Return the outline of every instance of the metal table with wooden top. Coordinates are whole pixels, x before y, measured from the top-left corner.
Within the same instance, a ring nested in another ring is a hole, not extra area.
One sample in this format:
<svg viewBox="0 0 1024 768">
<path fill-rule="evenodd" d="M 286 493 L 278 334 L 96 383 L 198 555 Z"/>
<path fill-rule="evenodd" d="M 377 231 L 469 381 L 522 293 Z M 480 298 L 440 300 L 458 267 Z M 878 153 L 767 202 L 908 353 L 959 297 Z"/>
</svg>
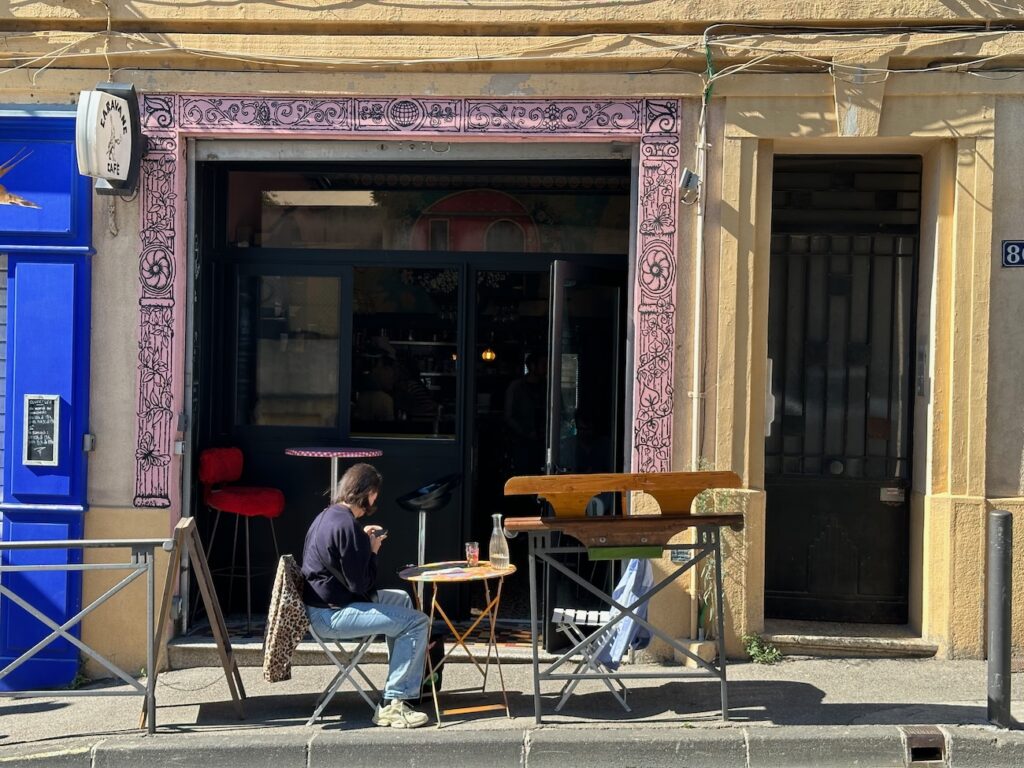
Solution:
<svg viewBox="0 0 1024 768">
<path fill-rule="evenodd" d="M 505 519 L 507 534 L 527 533 L 529 538 L 529 573 L 535 718 L 538 724 L 542 722 L 541 681 L 606 680 L 648 678 L 675 679 L 695 676 L 666 669 L 658 672 L 629 672 L 588 669 L 584 671 L 558 671 L 574 655 L 580 652 L 590 640 L 585 637 L 541 670 L 539 661 L 538 562 L 552 568 L 611 606 L 610 619 L 591 636 L 606 632 L 628 617 L 720 681 L 722 718 L 728 720 L 726 661 L 722 639 L 725 633 L 722 550 L 720 533 L 723 527 L 742 530 L 744 520 L 742 514 L 693 514 L 691 504 L 702 491 L 742 487 L 738 474 L 731 472 L 675 472 L 524 476 L 510 478 L 505 485 L 505 495 L 533 494 L 547 503 L 553 515 Z M 637 609 L 708 557 L 714 557 L 715 607 L 719 650 L 717 662 L 706 662 L 677 640 L 636 613 Z M 689 552 L 691 556 L 629 605 L 624 605 L 565 566 L 555 555 L 583 552 L 596 559 L 639 548 L 647 556 L 660 556 L 665 552 Z M 620 498 L 641 490 L 656 499 L 662 514 L 587 516 L 587 506 L 596 495 L 616 492 Z M 692 527 L 698 532 L 694 543 L 677 543 L 672 540 L 680 533 Z M 579 543 L 552 545 L 552 533 L 565 534 Z"/>
</svg>

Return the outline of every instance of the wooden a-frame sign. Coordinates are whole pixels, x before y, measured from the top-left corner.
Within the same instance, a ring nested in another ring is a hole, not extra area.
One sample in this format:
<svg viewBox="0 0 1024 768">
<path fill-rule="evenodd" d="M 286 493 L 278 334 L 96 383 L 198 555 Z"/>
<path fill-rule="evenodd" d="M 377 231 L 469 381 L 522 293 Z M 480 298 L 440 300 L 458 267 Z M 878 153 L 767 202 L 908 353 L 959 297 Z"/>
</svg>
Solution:
<svg viewBox="0 0 1024 768">
<path fill-rule="evenodd" d="M 246 696 L 237 663 L 234 656 L 227 629 L 214 588 L 210 571 L 198 533 L 194 518 L 188 517 L 179 521 L 174 530 L 174 547 L 170 555 L 154 640 L 155 645 L 153 657 L 157 661 L 150 673 L 154 678 L 154 685 L 162 663 L 163 637 L 169 618 L 171 602 L 183 554 L 187 550 L 194 569 L 199 589 L 208 617 L 232 700 L 239 719 L 245 718 L 242 701 Z M 140 720 L 140 729 L 146 726 L 146 710 L 144 705 Z"/>
</svg>

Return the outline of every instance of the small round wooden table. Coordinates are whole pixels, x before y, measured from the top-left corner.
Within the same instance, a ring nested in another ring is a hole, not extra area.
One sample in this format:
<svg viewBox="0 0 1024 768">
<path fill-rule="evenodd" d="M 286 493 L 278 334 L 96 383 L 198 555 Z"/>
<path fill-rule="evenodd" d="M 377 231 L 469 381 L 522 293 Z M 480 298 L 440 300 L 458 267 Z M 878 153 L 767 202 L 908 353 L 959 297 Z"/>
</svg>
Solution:
<svg viewBox="0 0 1024 768">
<path fill-rule="evenodd" d="M 504 705 L 498 704 L 440 710 L 433 672 L 435 667 L 428 657 L 428 668 L 431 678 L 431 687 L 438 727 L 441 727 L 441 714 L 463 714 L 504 709 L 507 716 L 511 718 L 495 633 L 495 625 L 499 608 L 504 578 L 517 572 L 514 564 L 500 569 L 492 566 L 489 561 L 481 561 L 471 568 L 464 560 L 433 563 L 405 568 L 398 573 L 402 579 L 416 583 L 430 583 L 432 587 L 428 626 L 433 627 L 435 613 L 440 615 L 455 639 L 455 643 L 437 665 L 442 665 L 458 646 L 463 649 L 482 676 L 481 692 L 485 691 L 492 650 L 497 668 Z M 445 612 L 438 599 L 438 585 L 463 583 L 481 581 L 485 588 L 486 606 L 467 629 L 460 634 Z M 482 667 L 464 641 L 477 627 L 485 617 L 489 619 L 489 633 L 486 659 Z M 497 578 L 497 588 L 492 599 L 490 581 Z"/>
<path fill-rule="evenodd" d="M 339 479 L 338 470 L 339 459 L 351 459 L 374 458 L 382 456 L 381 449 L 348 447 L 295 447 L 285 449 L 286 455 L 302 457 L 325 458 L 331 458 L 331 464 L 330 468 L 331 476 L 330 493 L 332 498 Z"/>
</svg>

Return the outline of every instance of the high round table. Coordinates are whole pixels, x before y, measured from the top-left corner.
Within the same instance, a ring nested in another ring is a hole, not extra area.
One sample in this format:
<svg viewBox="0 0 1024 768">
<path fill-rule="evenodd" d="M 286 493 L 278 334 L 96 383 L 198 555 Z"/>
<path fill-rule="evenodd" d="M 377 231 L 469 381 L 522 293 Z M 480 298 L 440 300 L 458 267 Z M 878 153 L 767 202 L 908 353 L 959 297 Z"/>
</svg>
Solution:
<svg viewBox="0 0 1024 768">
<path fill-rule="evenodd" d="M 332 499 L 339 479 L 338 472 L 338 465 L 339 459 L 357 459 L 374 458 L 382 456 L 382 450 L 371 448 L 343 447 L 295 447 L 285 449 L 286 455 L 302 457 L 323 458 L 331 458 L 330 470 L 331 474 L 330 493 Z"/>
</svg>

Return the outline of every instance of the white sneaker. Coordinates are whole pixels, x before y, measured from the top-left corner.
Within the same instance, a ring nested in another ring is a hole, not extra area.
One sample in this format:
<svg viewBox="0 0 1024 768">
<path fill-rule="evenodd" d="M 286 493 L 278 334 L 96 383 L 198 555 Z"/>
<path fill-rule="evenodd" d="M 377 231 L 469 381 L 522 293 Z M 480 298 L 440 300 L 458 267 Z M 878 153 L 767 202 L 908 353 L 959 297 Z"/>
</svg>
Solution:
<svg viewBox="0 0 1024 768">
<path fill-rule="evenodd" d="M 415 728 L 428 724 L 429 716 L 410 707 L 402 700 L 396 699 L 386 706 L 379 705 L 372 719 L 373 723 L 377 726 L 399 728 Z"/>
</svg>

